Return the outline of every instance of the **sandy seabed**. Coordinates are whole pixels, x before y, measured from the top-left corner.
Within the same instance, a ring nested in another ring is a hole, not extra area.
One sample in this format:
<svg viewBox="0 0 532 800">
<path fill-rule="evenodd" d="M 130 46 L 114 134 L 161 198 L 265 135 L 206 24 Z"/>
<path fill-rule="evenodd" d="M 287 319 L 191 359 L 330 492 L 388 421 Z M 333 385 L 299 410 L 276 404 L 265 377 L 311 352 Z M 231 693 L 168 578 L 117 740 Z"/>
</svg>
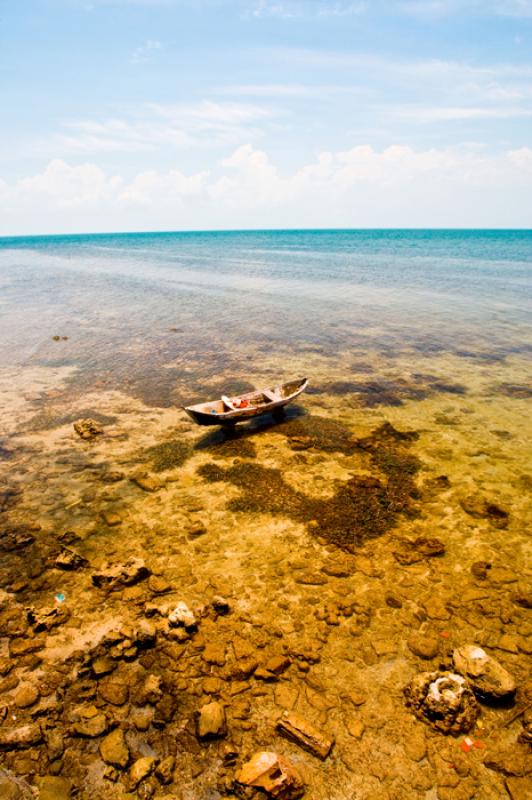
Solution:
<svg viewBox="0 0 532 800">
<path fill-rule="evenodd" d="M 376 352 L 323 354 L 317 346 L 280 352 L 242 353 L 242 369 L 202 383 L 202 399 L 218 396 L 224 385 L 273 385 L 282 376 L 309 375 L 310 389 L 278 424 L 266 418 L 231 435 L 195 426 L 175 405 L 188 400 L 186 376 L 174 391 L 164 384 L 165 403 L 100 377 L 91 384 L 69 366 L 14 367 L 0 372 L 0 699 L 1 765 L 24 783 L 39 789 L 43 798 L 156 798 L 202 800 L 236 796 L 235 775 L 256 750 L 270 750 L 287 757 L 300 773 L 308 800 L 484 800 L 529 797 L 530 746 L 519 740 L 530 701 L 531 600 L 528 554 L 531 419 L 524 356 L 517 354 L 497 359 L 405 352 L 392 360 Z M 446 735 L 415 716 L 405 703 L 404 688 L 420 672 L 451 668 L 453 649 L 466 644 L 479 645 L 510 672 L 518 686 L 513 702 L 483 706 L 469 734 Z M 336 742 L 324 761 L 278 734 L 276 724 L 285 712 L 295 712 Z M 147 570 L 137 580 L 97 586 L 92 577 L 131 558 L 142 559 Z M 226 721 L 212 740 L 198 737 L 198 711 L 212 701 L 223 706 Z M 196 627 L 169 627 L 168 614 L 182 600 L 196 616 Z M 76 434 L 72 423 L 90 416 L 104 432 L 86 442 Z M 59 567 L 66 548 L 81 557 L 67 569 Z M 477 744 L 463 747 L 465 735 Z"/>
</svg>

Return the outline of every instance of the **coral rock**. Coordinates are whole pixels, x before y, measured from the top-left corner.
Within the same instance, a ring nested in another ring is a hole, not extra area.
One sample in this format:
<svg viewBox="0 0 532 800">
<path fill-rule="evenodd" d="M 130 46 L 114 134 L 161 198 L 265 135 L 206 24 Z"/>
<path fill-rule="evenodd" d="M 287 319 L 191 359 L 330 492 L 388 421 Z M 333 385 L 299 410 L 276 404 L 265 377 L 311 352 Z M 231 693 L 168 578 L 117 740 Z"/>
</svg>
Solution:
<svg viewBox="0 0 532 800">
<path fill-rule="evenodd" d="M 77 434 L 84 440 L 90 440 L 103 433 L 103 429 L 99 424 L 92 419 L 88 418 L 74 423 L 73 427 Z"/>
<path fill-rule="evenodd" d="M 294 713 L 285 713 L 282 719 L 278 721 L 276 726 L 279 733 L 319 758 L 323 760 L 328 756 L 334 743 L 334 737 L 320 731 L 299 715 Z"/>
<path fill-rule="evenodd" d="M 100 744 L 100 753 L 104 761 L 108 764 L 122 768 L 127 765 L 129 758 L 129 750 L 127 746 L 122 729 L 117 728 L 107 735 Z"/>
<path fill-rule="evenodd" d="M 146 566 L 142 559 L 134 558 L 130 558 L 125 563 L 115 566 L 110 566 L 92 575 L 92 582 L 96 587 L 113 590 L 134 584 L 150 575 L 150 571 Z"/>
<path fill-rule="evenodd" d="M 417 675 L 405 689 L 405 696 L 407 704 L 418 718 L 430 724 L 438 730 L 444 733 L 457 733 L 469 731 L 477 719 L 480 712 L 480 708 L 473 693 L 462 676 L 448 672 L 425 672 Z"/>
</svg>

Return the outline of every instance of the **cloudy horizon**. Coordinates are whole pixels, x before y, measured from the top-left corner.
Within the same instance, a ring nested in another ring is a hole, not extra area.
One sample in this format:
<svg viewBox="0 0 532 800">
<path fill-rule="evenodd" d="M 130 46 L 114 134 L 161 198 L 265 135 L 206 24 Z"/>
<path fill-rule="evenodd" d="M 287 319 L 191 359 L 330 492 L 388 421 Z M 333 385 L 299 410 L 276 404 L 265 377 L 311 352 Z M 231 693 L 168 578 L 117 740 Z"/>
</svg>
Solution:
<svg viewBox="0 0 532 800">
<path fill-rule="evenodd" d="M 34 0 L 2 10 L 2 115 L 0 165 L 0 235 L 151 230 L 348 227 L 532 227 L 532 3 L 528 0 L 377 2 L 372 3 L 311 0 Z"/>
</svg>

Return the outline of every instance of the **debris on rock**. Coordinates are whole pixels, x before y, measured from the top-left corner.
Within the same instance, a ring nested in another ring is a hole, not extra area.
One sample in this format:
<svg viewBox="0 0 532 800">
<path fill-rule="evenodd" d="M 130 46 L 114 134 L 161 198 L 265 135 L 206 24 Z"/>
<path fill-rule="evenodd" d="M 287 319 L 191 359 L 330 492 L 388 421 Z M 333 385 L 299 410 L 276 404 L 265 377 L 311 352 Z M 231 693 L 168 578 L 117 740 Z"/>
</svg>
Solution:
<svg viewBox="0 0 532 800">
<path fill-rule="evenodd" d="M 227 726 L 225 710 L 221 703 L 214 701 L 200 707 L 196 721 L 196 726 L 198 738 L 202 740 L 217 738 L 221 738 L 227 734 Z"/>
<path fill-rule="evenodd" d="M 257 788 L 263 790 L 268 796 L 277 800 L 296 800 L 304 795 L 305 788 L 303 782 L 298 772 L 288 759 L 273 752 L 259 751 L 247 762 L 243 766 L 236 776 L 236 789 L 238 793 L 238 785 Z"/>
<path fill-rule="evenodd" d="M 78 435 L 85 440 L 90 440 L 104 433 L 103 429 L 95 420 L 88 418 L 74 423 L 73 427 Z"/>
<path fill-rule="evenodd" d="M 453 655 L 453 663 L 456 671 L 466 678 L 477 696 L 490 700 L 498 700 L 512 697 L 516 691 L 516 684 L 509 672 L 497 661 L 486 653 L 483 649 L 475 645 L 466 645 L 454 650 Z"/>
<path fill-rule="evenodd" d="M 125 563 L 115 566 L 109 566 L 99 572 L 92 575 L 92 583 L 99 588 L 111 590 L 121 589 L 125 586 L 130 586 L 142 580 L 150 575 L 150 571 L 147 567 L 142 559 L 136 558 L 130 558 Z"/>
<path fill-rule="evenodd" d="M 285 712 L 284 716 L 277 722 L 276 729 L 281 735 L 290 740 L 319 758 L 323 760 L 329 755 L 334 743 L 334 737 L 319 730 L 298 714 Z"/>
<path fill-rule="evenodd" d="M 427 672 L 418 674 L 404 690 L 407 705 L 411 708 L 418 718 L 430 724 L 436 729 L 446 734 L 450 733 L 454 734 L 469 731 L 476 721 L 480 713 L 480 708 L 472 690 L 462 675 L 446 672 Z"/>
</svg>

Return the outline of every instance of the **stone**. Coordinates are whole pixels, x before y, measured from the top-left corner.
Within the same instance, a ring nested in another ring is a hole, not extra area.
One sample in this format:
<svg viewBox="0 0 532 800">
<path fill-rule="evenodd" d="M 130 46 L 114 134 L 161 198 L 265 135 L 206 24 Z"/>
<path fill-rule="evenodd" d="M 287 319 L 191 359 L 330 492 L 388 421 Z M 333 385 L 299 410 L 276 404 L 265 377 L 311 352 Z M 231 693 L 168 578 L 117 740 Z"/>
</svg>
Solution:
<svg viewBox="0 0 532 800">
<path fill-rule="evenodd" d="M 298 772 L 288 759 L 273 752 L 259 751 L 247 762 L 243 766 L 236 775 L 236 782 L 241 785 L 261 789 L 271 798 L 278 800 L 296 800 L 304 795 L 305 788 L 303 782 Z"/>
<path fill-rule="evenodd" d="M 399 548 L 393 551 L 393 555 L 401 565 L 406 566 L 419 562 L 426 558 L 442 556 L 445 552 L 445 545 L 440 540 L 436 538 L 418 537 L 417 539 L 404 541 Z"/>
<path fill-rule="evenodd" d="M 11 639 L 9 643 L 9 655 L 13 658 L 17 658 L 17 656 L 26 656 L 30 653 L 34 653 L 46 646 L 46 638 L 43 636 L 36 636 L 32 639 L 24 637 L 15 639 Z"/>
<path fill-rule="evenodd" d="M 322 760 L 326 759 L 332 749 L 334 742 L 334 737 L 322 732 L 301 716 L 293 712 L 285 712 L 282 718 L 277 722 L 276 729 L 283 736 Z"/>
<path fill-rule="evenodd" d="M 101 681 L 98 688 L 98 692 L 100 697 L 107 702 L 113 705 L 119 706 L 123 705 L 128 701 L 129 695 L 129 687 L 124 681 L 111 679 L 106 681 Z"/>
<path fill-rule="evenodd" d="M 162 483 L 157 477 L 144 473 L 139 475 L 131 477 L 131 481 L 137 485 L 141 489 L 146 492 L 152 493 L 158 490 L 162 487 Z"/>
<path fill-rule="evenodd" d="M 224 598 L 220 596 L 217 596 L 212 599 L 211 605 L 213 609 L 218 616 L 225 616 L 230 612 L 231 608 L 229 601 Z"/>
<path fill-rule="evenodd" d="M 113 527 L 122 524 L 122 519 L 118 513 L 111 511 L 102 511 L 101 514 L 103 520 L 109 527 Z"/>
<path fill-rule="evenodd" d="M 173 775 L 175 767 L 175 757 L 170 755 L 160 761 L 155 770 L 155 775 L 161 784 L 166 785 L 171 783 L 173 779 Z"/>
<path fill-rule="evenodd" d="M 14 697 L 14 702 L 17 707 L 22 709 L 30 707 L 36 703 L 37 703 L 40 698 L 40 694 L 37 688 L 30 684 L 22 684 L 18 689 Z"/>
<path fill-rule="evenodd" d="M 101 756 L 105 763 L 122 768 L 126 767 L 129 760 L 129 750 L 123 732 L 120 728 L 116 728 L 104 738 L 100 744 L 99 748 Z"/>
<path fill-rule="evenodd" d="M 275 687 L 274 697 L 276 705 L 282 708 L 290 711 L 295 707 L 299 694 L 298 688 L 288 683 L 284 683 L 284 682 Z"/>
<path fill-rule="evenodd" d="M 474 495 L 461 499 L 460 504 L 465 512 L 472 517 L 486 519 L 495 527 L 501 529 L 507 527 L 509 520 L 509 513 L 494 503 L 478 495 Z"/>
<path fill-rule="evenodd" d="M 202 657 L 205 662 L 221 666 L 225 665 L 226 661 L 226 657 L 225 644 L 218 642 L 209 642 L 205 647 L 202 653 Z"/>
<path fill-rule="evenodd" d="M 42 732 L 39 724 L 33 723 L 14 727 L 0 727 L 0 750 L 11 750 L 28 748 L 40 743 L 43 739 Z"/>
<path fill-rule="evenodd" d="M 407 642 L 408 647 L 414 655 L 427 660 L 434 658 L 438 655 L 440 648 L 440 640 L 435 636 L 429 634 L 417 633 L 412 633 Z"/>
<path fill-rule="evenodd" d="M 140 783 L 152 773 L 157 763 L 158 759 L 154 757 L 147 756 L 136 759 L 129 772 L 129 785 L 131 789 L 136 789 Z"/>
<path fill-rule="evenodd" d="M 441 732 L 455 734 L 468 731 L 472 728 L 480 713 L 480 708 L 472 691 L 463 676 L 444 671 L 442 672 L 427 672 L 418 674 L 404 690 L 406 702 L 418 718 L 428 723 Z"/>
<path fill-rule="evenodd" d="M 55 559 L 55 567 L 67 571 L 72 571 L 88 566 L 89 563 L 87 559 L 74 550 L 69 548 L 63 548 Z"/>
<path fill-rule="evenodd" d="M 263 666 L 265 670 L 277 676 L 283 673 L 287 670 L 291 663 L 291 659 L 285 656 L 276 655 L 269 658 Z"/>
<path fill-rule="evenodd" d="M 424 608 L 429 618 L 444 621 L 448 620 L 452 617 L 450 612 L 441 599 L 437 596 L 431 596 L 424 601 Z"/>
<path fill-rule="evenodd" d="M 102 677 L 112 672 L 117 668 L 117 664 L 114 660 L 107 656 L 103 656 L 97 658 L 92 662 L 91 667 L 93 673 L 96 678 Z"/>
<path fill-rule="evenodd" d="M 353 717 L 348 716 L 345 721 L 346 728 L 349 734 L 354 738 L 358 740 L 362 738 L 365 728 L 364 723 L 359 718 Z"/>
<path fill-rule="evenodd" d="M 499 662 L 489 655 L 481 648 L 476 645 L 465 645 L 453 651 L 453 663 L 456 671 L 466 678 L 478 697 L 490 700 L 496 700 L 513 697 L 516 691 L 516 683 L 510 674 Z"/>
<path fill-rule="evenodd" d="M 37 778 L 37 786 L 39 790 L 39 800 L 70 800 L 72 788 L 72 782 L 67 778 L 50 775 Z"/>
<path fill-rule="evenodd" d="M 181 626 L 191 630 L 197 626 L 197 622 L 194 613 L 192 612 L 184 601 L 179 601 L 177 605 L 168 617 L 168 622 L 171 627 L 177 627 Z"/>
<path fill-rule="evenodd" d="M 81 439 L 90 440 L 102 434 L 103 434 L 103 429 L 95 420 L 88 418 L 79 421 L 73 424 L 74 429 Z"/>
<path fill-rule="evenodd" d="M 154 710 L 151 708 L 142 708 L 136 709 L 131 713 L 131 721 L 136 729 L 143 732 L 148 730 L 154 717 Z"/>
<path fill-rule="evenodd" d="M 484 760 L 484 765 L 491 770 L 501 773 L 507 776 L 520 777 L 524 777 L 532 774 L 532 753 L 529 746 L 517 743 L 503 748 L 498 748 L 492 752 L 488 752 Z"/>
<path fill-rule="evenodd" d="M 132 585 L 146 578 L 150 575 L 150 571 L 147 567 L 142 559 L 136 558 L 131 558 L 122 564 L 114 566 L 110 566 L 92 575 L 92 583 L 99 588 L 110 590 L 120 589 L 126 586 Z"/>
<path fill-rule="evenodd" d="M 148 589 L 155 594 L 163 594 L 171 591 L 171 585 L 163 577 L 156 575 L 151 575 L 148 580 Z"/>
<path fill-rule="evenodd" d="M 49 631 L 68 620 L 70 616 L 69 609 L 62 605 L 37 610 L 31 608 L 27 610 L 27 618 L 34 631 L 38 633 L 46 631 Z"/>
<path fill-rule="evenodd" d="M 196 723 L 196 727 L 198 738 L 202 740 L 225 737 L 227 731 L 226 714 L 223 706 L 219 702 L 213 701 L 201 707 L 197 715 Z"/>
<path fill-rule="evenodd" d="M 531 800 L 532 793 L 530 787 L 530 780 L 527 778 L 507 777 L 505 780 L 505 787 L 511 800 Z"/>
<path fill-rule="evenodd" d="M 49 759 L 53 761 L 60 758 L 63 754 L 64 750 L 64 740 L 60 729 L 54 729 L 48 729 L 45 734 L 46 745 Z"/>
<path fill-rule="evenodd" d="M 3 551 L 9 552 L 21 550 L 29 546 L 35 541 L 35 537 L 24 527 L 15 527 L 11 526 L 8 528 L 4 528 L 0 533 L 0 550 Z"/>
<path fill-rule="evenodd" d="M 73 732 L 78 735 L 90 738 L 94 738 L 101 735 L 108 730 L 109 724 L 105 714 L 92 705 L 80 707 L 74 711 L 75 720 L 72 727 Z"/>
<path fill-rule="evenodd" d="M 162 679 L 159 675 L 151 674 L 146 677 L 146 678 L 142 687 L 138 701 L 142 703 L 146 703 L 155 704 L 161 700 L 163 692 L 161 687 Z"/>
<path fill-rule="evenodd" d="M 35 800 L 35 795 L 29 784 L 25 781 L 0 767 L 0 797 L 3 800 Z"/>
</svg>

